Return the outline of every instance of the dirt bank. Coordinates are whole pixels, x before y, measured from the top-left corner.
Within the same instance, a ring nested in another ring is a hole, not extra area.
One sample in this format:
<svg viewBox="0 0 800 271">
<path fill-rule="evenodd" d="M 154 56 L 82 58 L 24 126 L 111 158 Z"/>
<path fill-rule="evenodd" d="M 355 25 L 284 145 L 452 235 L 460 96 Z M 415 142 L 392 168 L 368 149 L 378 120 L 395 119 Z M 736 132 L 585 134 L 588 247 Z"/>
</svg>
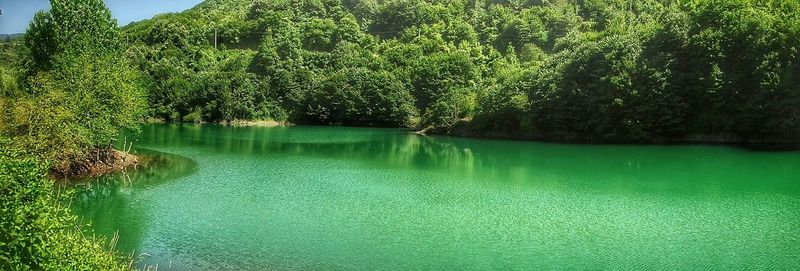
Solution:
<svg viewBox="0 0 800 271">
<path fill-rule="evenodd" d="M 224 121 L 219 124 L 226 125 L 236 127 L 270 127 L 287 126 L 291 126 L 291 124 L 287 122 L 282 122 L 271 120 L 234 120 L 230 121 Z"/>
<path fill-rule="evenodd" d="M 53 167 L 50 172 L 52 176 L 58 179 L 91 177 L 102 175 L 127 169 L 138 165 L 140 160 L 137 156 L 110 148 L 105 149 L 96 149 L 89 152 L 84 158 L 76 160 Z"/>
</svg>

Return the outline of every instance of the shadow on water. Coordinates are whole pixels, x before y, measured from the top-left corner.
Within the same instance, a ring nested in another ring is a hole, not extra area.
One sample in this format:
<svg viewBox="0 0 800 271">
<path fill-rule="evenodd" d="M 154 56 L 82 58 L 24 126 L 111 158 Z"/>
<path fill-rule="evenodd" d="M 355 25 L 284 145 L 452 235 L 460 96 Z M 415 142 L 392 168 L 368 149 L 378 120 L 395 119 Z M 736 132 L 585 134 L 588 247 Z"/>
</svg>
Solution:
<svg viewBox="0 0 800 271">
<path fill-rule="evenodd" d="M 132 153 L 140 157 L 140 164 L 137 168 L 109 175 L 85 179 L 71 184 L 76 188 L 71 207 L 85 222 L 91 223 L 96 233 L 106 236 L 113 236 L 117 231 L 122 238 L 142 236 L 145 229 L 133 227 L 129 225 L 146 225 L 144 224 L 129 224 L 121 225 L 115 216 L 108 216 L 113 213 L 136 221 L 141 221 L 147 219 L 141 208 L 130 208 L 136 204 L 136 198 L 131 196 L 135 191 L 144 190 L 178 178 L 190 175 L 197 170 L 197 163 L 189 158 L 173 154 L 159 152 L 147 149 L 134 149 Z M 127 253 L 132 252 L 141 245 L 140 241 L 127 240 L 119 243 L 118 250 Z"/>
<path fill-rule="evenodd" d="M 236 128 L 216 126 L 171 125 L 146 127 L 140 139 L 141 144 L 155 148 L 192 149 L 194 153 L 211 153 L 238 156 L 259 156 L 265 159 L 277 159 L 289 157 L 306 157 L 339 160 L 356 160 L 364 166 L 398 170 L 417 170 L 434 171 L 457 176 L 459 181 L 501 184 L 567 187 L 571 189 L 587 189 L 615 187 L 636 192 L 665 191 L 706 193 L 710 190 L 727 191 L 794 193 L 800 189 L 800 171 L 795 169 L 800 162 L 800 152 L 763 152 L 729 147 L 697 145 L 642 146 L 632 145 L 581 145 L 442 137 L 418 136 L 401 129 L 370 129 L 339 127 L 282 127 L 270 128 L 248 127 Z"/>
<path fill-rule="evenodd" d="M 188 175 L 197 170 L 197 163 L 189 158 L 174 154 L 160 152 L 144 148 L 135 148 L 130 152 L 140 158 L 140 164 L 134 168 L 127 169 L 126 171 L 97 177 L 87 178 L 71 182 L 73 186 L 80 187 L 82 191 L 94 189 L 94 186 L 102 186 L 108 184 L 126 184 L 135 185 L 138 187 L 157 185 L 164 181 Z M 130 183 L 132 179 L 137 181 L 134 183 Z"/>
</svg>

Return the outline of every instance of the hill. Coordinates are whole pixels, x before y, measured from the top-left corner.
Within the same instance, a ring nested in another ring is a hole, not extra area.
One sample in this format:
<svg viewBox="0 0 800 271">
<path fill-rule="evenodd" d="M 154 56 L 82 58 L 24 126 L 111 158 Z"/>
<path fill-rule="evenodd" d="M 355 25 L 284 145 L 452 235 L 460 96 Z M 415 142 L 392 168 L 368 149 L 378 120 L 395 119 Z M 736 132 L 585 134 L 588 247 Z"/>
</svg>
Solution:
<svg viewBox="0 0 800 271">
<path fill-rule="evenodd" d="M 274 119 L 303 123 L 428 128 L 436 132 L 581 141 L 661 142 L 666 141 L 793 141 L 800 138 L 800 64 L 797 60 L 800 41 L 799 1 L 644 1 L 588 0 L 584 1 L 498 0 L 286 0 L 276 1 L 210 0 L 184 12 L 162 15 L 123 28 L 130 45 L 129 54 L 149 78 L 151 116 L 173 121 L 228 121 L 236 119 Z"/>
<path fill-rule="evenodd" d="M 0 40 L 13 39 L 21 37 L 25 34 L 23 33 L 14 33 L 12 34 L 0 34 Z"/>
</svg>

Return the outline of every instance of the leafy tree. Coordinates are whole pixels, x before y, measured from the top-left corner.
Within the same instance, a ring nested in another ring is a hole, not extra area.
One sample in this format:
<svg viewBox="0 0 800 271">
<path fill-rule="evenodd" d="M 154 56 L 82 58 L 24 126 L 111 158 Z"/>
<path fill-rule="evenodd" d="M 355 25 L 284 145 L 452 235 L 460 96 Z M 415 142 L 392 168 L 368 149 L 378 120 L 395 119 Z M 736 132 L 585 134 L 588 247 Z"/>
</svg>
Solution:
<svg viewBox="0 0 800 271">
<path fill-rule="evenodd" d="M 105 148 L 112 145 L 121 129 L 135 129 L 144 107 L 138 73 L 130 68 L 127 59 L 123 58 L 116 25 L 102 1 L 60 1 L 54 0 L 50 11 L 37 14 L 26 36 L 26 43 L 30 50 L 30 64 L 28 68 L 27 94 L 14 97 L 16 106 L 7 112 L 11 117 L 6 132 L 27 150 L 34 154 L 50 161 L 56 161 L 55 167 L 65 170 L 71 160 L 79 158 L 92 148 Z"/>
<path fill-rule="evenodd" d="M 414 69 L 411 77 L 413 89 L 417 107 L 421 109 L 423 123 L 436 126 L 449 126 L 471 113 L 475 106 L 474 101 L 476 93 L 476 86 L 479 80 L 479 75 L 474 63 L 465 52 L 455 52 L 453 53 L 441 53 L 435 54 L 421 60 Z"/>
<path fill-rule="evenodd" d="M 68 0 L 51 0 L 51 11 L 37 13 L 26 34 L 26 44 L 30 49 L 34 70 L 49 70 L 52 66 L 55 57 L 63 53 L 72 54 L 79 54 L 86 51 L 93 51 L 99 49 L 113 51 L 120 49 L 119 34 L 116 28 L 116 22 L 102 1 L 98 0 L 84 0 L 80 1 Z"/>
</svg>

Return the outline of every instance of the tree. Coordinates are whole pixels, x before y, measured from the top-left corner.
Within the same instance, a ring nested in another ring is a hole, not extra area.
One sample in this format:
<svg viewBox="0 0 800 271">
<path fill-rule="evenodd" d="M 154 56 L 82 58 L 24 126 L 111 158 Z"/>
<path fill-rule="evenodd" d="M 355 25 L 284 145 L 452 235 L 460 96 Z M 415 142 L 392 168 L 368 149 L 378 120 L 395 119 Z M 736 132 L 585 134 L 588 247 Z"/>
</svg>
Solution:
<svg viewBox="0 0 800 271">
<path fill-rule="evenodd" d="M 476 93 L 475 89 L 479 80 L 479 75 L 474 63 L 466 52 L 455 52 L 451 53 L 438 53 L 422 59 L 414 68 L 411 78 L 413 89 L 412 93 L 416 99 L 416 104 L 422 113 L 422 123 L 437 126 L 450 126 L 460 119 L 466 117 L 475 107 L 474 101 Z"/>
<path fill-rule="evenodd" d="M 10 112 L 13 122 L 8 125 L 9 133 L 32 154 L 57 162 L 56 166 L 64 171 L 72 159 L 80 158 L 93 148 L 107 148 L 112 146 L 121 129 L 134 129 L 143 112 L 143 92 L 139 85 L 139 75 L 122 55 L 116 23 L 101 0 L 69 1 L 54 0 L 50 11 L 37 13 L 26 35 L 26 41 L 31 53 L 28 70 L 28 94 L 15 97 L 17 106 Z"/>
<path fill-rule="evenodd" d="M 411 124 L 416 114 L 412 97 L 405 85 L 389 72 L 383 71 L 376 72 L 361 68 L 338 71 L 332 74 L 321 82 L 321 86 L 310 93 L 305 103 L 305 116 L 315 123 L 330 124 L 342 124 L 372 126 L 401 126 Z"/>
<path fill-rule="evenodd" d="M 120 49 L 119 35 L 116 24 L 105 4 L 100 0 L 52 0 L 50 12 L 37 12 L 25 36 L 26 43 L 31 52 L 34 70 L 49 70 L 55 57 L 61 53 L 76 54 L 87 51 L 102 50 L 118 53 Z"/>
</svg>

